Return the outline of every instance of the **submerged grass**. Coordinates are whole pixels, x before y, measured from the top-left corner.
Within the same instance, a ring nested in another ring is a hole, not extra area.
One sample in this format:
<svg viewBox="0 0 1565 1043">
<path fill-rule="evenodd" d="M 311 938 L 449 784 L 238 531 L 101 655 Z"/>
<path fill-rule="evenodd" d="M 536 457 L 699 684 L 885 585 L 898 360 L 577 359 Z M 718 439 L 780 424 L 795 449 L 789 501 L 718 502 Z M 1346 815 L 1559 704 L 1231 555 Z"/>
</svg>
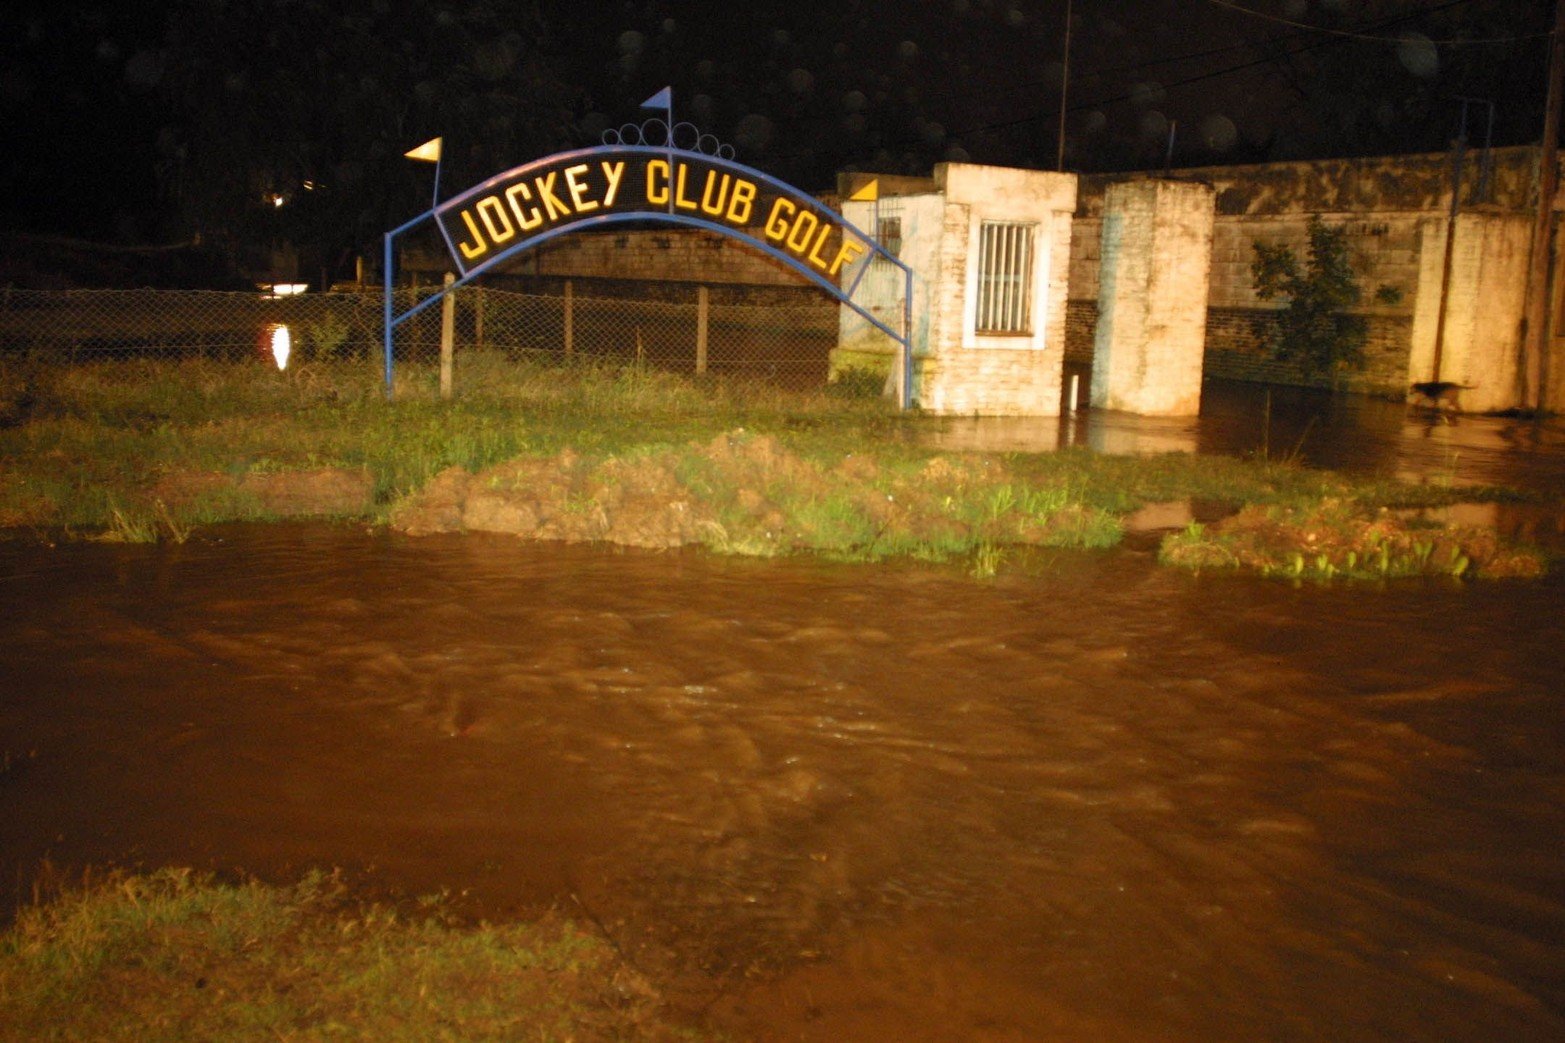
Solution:
<svg viewBox="0 0 1565 1043">
<path fill-rule="evenodd" d="M 1122 538 L 1121 517 L 1148 503 L 1193 499 L 1305 512 L 1328 499 L 1362 508 L 1433 506 L 1505 493 L 1346 478 L 1281 461 L 1186 455 L 1114 458 L 1076 449 L 1034 454 L 944 455 L 925 447 L 942 420 L 898 413 L 878 399 L 822 391 L 814 395 L 631 366 L 539 364 L 472 352 L 460 359 L 462 394 L 440 402 L 433 368 L 400 367 L 394 400 L 388 402 L 363 362 L 316 362 L 287 371 L 231 363 L 143 360 L 62 367 L 0 358 L 0 529 L 78 533 L 127 541 L 184 540 L 197 525 L 314 514 L 382 521 L 452 468 L 479 475 L 509 461 L 572 457 L 567 494 L 581 517 L 595 516 L 596 498 L 629 496 L 623 485 L 655 458 L 699 508 L 699 541 L 722 551 L 762 555 L 810 551 L 855 561 L 906 555 L 929 560 L 970 560 L 979 575 L 998 569 L 1006 544 L 1106 547 Z M 741 446 L 770 445 L 784 462 L 724 459 L 711 448 L 726 438 Z M 1168 554 L 1168 561 L 1188 563 L 1201 555 Z"/>
<path fill-rule="evenodd" d="M 654 988 L 617 958 L 610 944 L 555 917 L 525 924 L 458 924 L 434 898 L 409 911 L 351 902 L 335 877 L 315 874 L 290 887 L 220 883 L 179 870 L 118 877 L 23 910 L 0 938 L 0 1022 L 5 1038 L 30 1040 L 281 1039 L 435 1040 L 592 1039 L 664 1040 L 704 1038 L 669 1021 Z"/>
</svg>

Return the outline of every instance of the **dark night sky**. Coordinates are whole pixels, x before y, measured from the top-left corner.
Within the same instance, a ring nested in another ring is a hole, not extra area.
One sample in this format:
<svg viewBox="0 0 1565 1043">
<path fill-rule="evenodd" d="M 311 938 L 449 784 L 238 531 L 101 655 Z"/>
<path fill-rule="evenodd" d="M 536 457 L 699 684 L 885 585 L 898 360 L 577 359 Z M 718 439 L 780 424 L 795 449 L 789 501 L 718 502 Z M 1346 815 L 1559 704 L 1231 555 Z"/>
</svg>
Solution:
<svg viewBox="0 0 1565 1043">
<path fill-rule="evenodd" d="M 665 84 L 674 85 L 677 115 L 735 145 L 741 161 L 818 191 L 842 168 L 923 174 L 943 159 L 1053 168 L 1063 55 L 1064 0 L 757 0 L 730 4 L 496 0 L 185 0 L 69 3 L 14 0 L 0 17 L 3 228 L 120 240 L 176 239 L 305 180 L 337 192 L 311 216 L 338 241 L 372 238 L 418 208 L 417 178 L 399 154 L 434 134 L 448 136 L 447 193 L 503 168 L 572 145 L 595 144 L 600 128 L 638 118 L 637 103 Z M 1066 143 L 1068 169 L 1104 170 L 1161 167 L 1173 124 L 1175 166 L 1439 149 L 1454 135 L 1458 94 L 1494 100 L 1497 145 L 1538 140 L 1551 5 L 1538 0 L 1075 0 Z"/>
</svg>

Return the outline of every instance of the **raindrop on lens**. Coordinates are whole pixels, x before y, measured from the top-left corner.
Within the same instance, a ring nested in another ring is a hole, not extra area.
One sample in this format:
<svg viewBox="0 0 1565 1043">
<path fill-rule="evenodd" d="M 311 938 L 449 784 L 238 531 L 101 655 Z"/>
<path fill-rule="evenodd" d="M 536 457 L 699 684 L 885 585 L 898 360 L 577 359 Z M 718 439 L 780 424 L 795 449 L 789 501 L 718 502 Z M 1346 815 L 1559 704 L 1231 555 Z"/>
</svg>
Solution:
<svg viewBox="0 0 1565 1043">
<path fill-rule="evenodd" d="M 1427 36 L 1414 32 L 1406 32 L 1401 34 L 1397 49 L 1398 60 L 1409 73 L 1420 78 L 1432 78 L 1439 73 L 1439 57 L 1437 47 Z"/>
<path fill-rule="evenodd" d="M 1236 125 L 1226 116 L 1219 114 L 1211 114 L 1204 118 L 1200 126 L 1201 137 L 1204 144 L 1214 151 L 1225 152 L 1231 149 L 1237 141 L 1238 133 Z"/>
</svg>

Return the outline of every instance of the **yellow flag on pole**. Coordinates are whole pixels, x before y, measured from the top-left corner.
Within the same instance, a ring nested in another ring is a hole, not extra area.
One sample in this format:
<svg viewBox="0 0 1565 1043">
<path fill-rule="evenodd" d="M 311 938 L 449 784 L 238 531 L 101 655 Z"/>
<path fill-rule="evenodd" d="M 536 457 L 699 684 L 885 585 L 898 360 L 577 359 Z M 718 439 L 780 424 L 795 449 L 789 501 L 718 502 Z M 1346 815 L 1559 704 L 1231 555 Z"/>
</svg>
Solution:
<svg viewBox="0 0 1565 1043">
<path fill-rule="evenodd" d="M 849 197 L 850 201 L 878 201 L 878 178 L 871 180 L 862 186 Z"/>
<path fill-rule="evenodd" d="M 442 137 L 436 137 L 405 153 L 405 157 L 416 160 L 431 162 L 437 162 L 441 159 Z"/>
</svg>

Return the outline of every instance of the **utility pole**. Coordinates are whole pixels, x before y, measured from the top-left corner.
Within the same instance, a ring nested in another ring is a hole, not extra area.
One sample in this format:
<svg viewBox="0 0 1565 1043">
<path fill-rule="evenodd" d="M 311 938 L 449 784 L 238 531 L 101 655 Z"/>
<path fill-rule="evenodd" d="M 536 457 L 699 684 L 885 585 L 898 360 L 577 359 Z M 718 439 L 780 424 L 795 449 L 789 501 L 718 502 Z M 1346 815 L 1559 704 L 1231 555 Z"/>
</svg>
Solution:
<svg viewBox="0 0 1565 1043">
<path fill-rule="evenodd" d="M 1057 171 L 1063 171 L 1065 144 L 1065 133 L 1068 87 L 1070 75 L 1070 52 L 1073 0 L 1067 0 L 1065 22 L 1062 77 L 1057 136 Z M 1565 0 L 1559 0 L 1560 4 L 1565 5 Z"/>
<path fill-rule="evenodd" d="M 1549 76 L 1539 163 L 1537 212 L 1531 242 L 1526 304 L 1526 330 L 1520 374 L 1523 408 L 1531 404 L 1540 415 L 1549 408 L 1550 354 L 1552 347 L 1549 325 L 1551 237 L 1553 223 L 1553 204 L 1557 189 L 1558 147 L 1562 89 L 1565 85 L 1565 0 L 1556 0 L 1554 26 L 1550 49 Z"/>
</svg>

